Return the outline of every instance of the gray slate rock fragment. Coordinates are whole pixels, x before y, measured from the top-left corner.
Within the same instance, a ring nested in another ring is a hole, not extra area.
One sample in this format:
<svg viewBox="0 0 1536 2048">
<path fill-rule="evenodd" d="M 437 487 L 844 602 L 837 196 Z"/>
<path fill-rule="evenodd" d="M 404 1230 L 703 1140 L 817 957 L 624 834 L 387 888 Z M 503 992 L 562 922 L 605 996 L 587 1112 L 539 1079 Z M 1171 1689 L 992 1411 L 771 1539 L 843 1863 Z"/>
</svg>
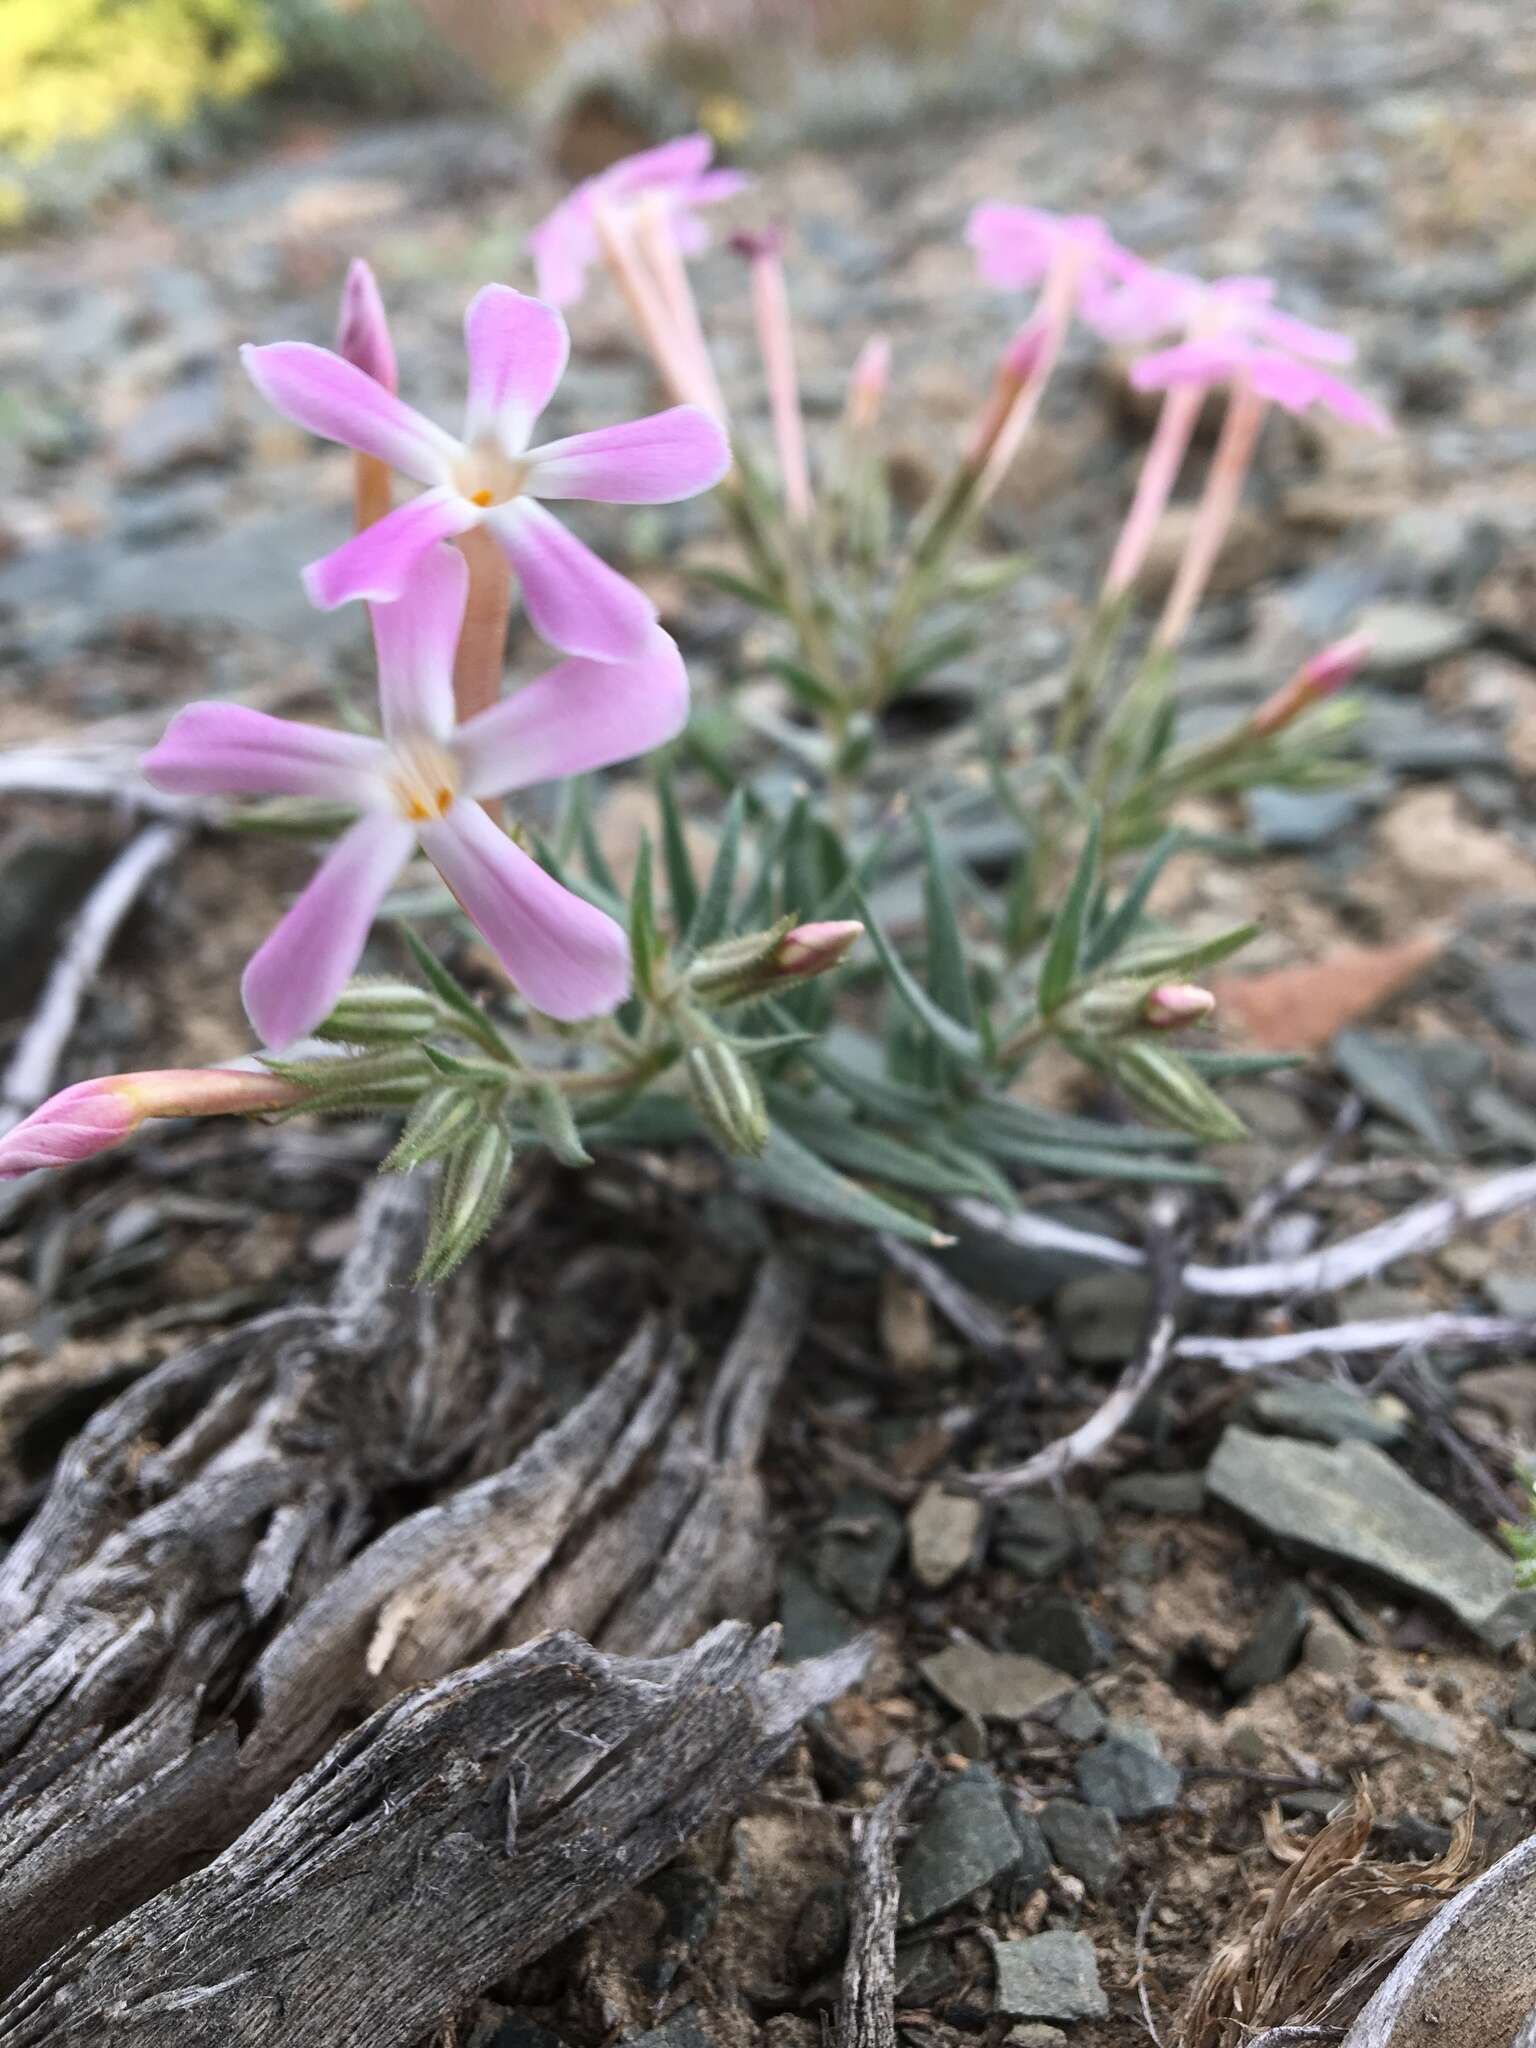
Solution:
<svg viewBox="0 0 1536 2048">
<path fill-rule="evenodd" d="M 990 1769 L 977 1764 L 943 1786 L 932 1801 L 904 1857 L 900 1872 L 901 1916 L 911 1923 L 933 1918 L 1012 1869 L 1021 1859 L 1020 1840 L 998 1781 Z"/>
<path fill-rule="evenodd" d="M 1073 1689 L 1071 1677 L 1031 1656 L 1008 1652 L 994 1652 L 976 1644 L 955 1644 L 922 1662 L 919 1668 L 926 1681 L 958 1710 L 985 1719 L 1019 1721 L 1065 1698 Z"/>
<path fill-rule="evenodd" d="M 1430 604 L 1408 600 L 1389 600 L 1366 607 L 1356 621 L 1356 630 L 1369 634 L 1374 644 L 1365 672 L 1376 677 L 1412 676 L 1469 648 L 1477 637 L 1477 627 L 1468 619 Z"/>
<path fill-rule="evenodd" d="M 1529 1732 L 1536 1732 L 1536 1673 L 1523 1672 L 1517 1680 L 1509 1710 L 1509 1722 L 1514 1728 Z"/>
<path fill-rule="evenodd" d="M 1074 1775 L 1083 1798 L 1089 1805 L 1101 1807 L 1120 1819 L 1141 1819 L 1169 1810 L 1178 1800 L 1182 1786 L 1182 1773 L 1165 1758 L 1155 1734 L 1141 1723 L 1113 1719 L 1108 1725 L 1104 1740 L 1078 1758 Z"/>
<path fill-rule="evenodd" d="M 1201 1513 L 1205 1505 L 1206 1483 L 1203 1471 L 1161 1473 L 1148 1471 L 1128 1473 L 1117 1477 L 1107 1484 L 1101 1497 L 1106 1507 L 1151 1515 L 1189 1516 Z"/>
<path fill-rule="evenodd" d="M 850 1487 L 836 1497 L 829 1520 L 816 1537 L 813 1572 L 823 1590 L 843 1600 L 855 1613 L 867 1618 L 878 1612 L 887 1582 L 902 1547 L 904 1528 L 902 1518 L 886 1499 L 867 1488 Z"/>
<path fill-rule="evenodd" d="M 1289 1581 L 1266 1606 L 1252 1632 L 1223 1675 L 1223 1687 L 1232 1697 L 1241 1697 L 1261 1687 L 1277 1683 L 1287 1675 L 1298 1660 L 1311 1620 L 1311 1603 L 1303 1586 Z"/>
<path fill-rule="evenodd" d="M 985 1511 L 980 1499 L 948 1492 L 938 1484 L 927 1487 L 909 1512 L 907 1519 L 909 1551 L 913 1573 L 922 1585 L 934 1590 L 942 1589 L 969 1567 L 976 1552 Z"/>
<path fill-rule="evenodd" d="M 1068 2036 L 1055 2026 L 1042 2023 L 1024 2023 L 1011 2028 L 1006 2037 L 1007 2048 L 1068 2048 Z"/>
<path fill-rule="evenodd" d="M 1100 1896 L 1110 1888 L 1123 1870 L 1124 1858 L 1120 1828 L 1112 1813 L 1102 1808 L 1059 1797 L 1043 1804 L 1037 1819 L 1057 1866 L 1082 1880 L 1092 1894 Z"/>
<path fill-rule="evenodd" d="M 1460 1727 L 1448 1717 L 1405 1702 L 1382 1701 L 1377 1703 L 1378 1717 L 1409 1743 L 1454 1758 L 1462 1753 L 1464 1743 Z"/>
<path fill-rule="evenodd" d="M 1019 1859 L 1006 1875 L 1007 1890 L 1021 1907 L 1028 1897 L 1049 1879 L 1052 1867 L 1052 1854 L 1041 1825 L 1035 1815 L 1025 1812 L 1016 1800 L 1008 1799 L 1010 1814 L 1019 1846 Z"/>
<path fill-rule="evenodd" d="M 1076 1557 L 1093 1548 L 1102 1532 L 1102 1523 L 1095 1510 L 1083 1503 L 1065 1503 L 1024 1494 L 1002 1503 L 992 1548 L 998 1561 L 1034 1581 L 1054 1578 Z"/>
<path fill-rule="evenodd" d="M 1000 2012 L 1036 2019 L 1071 2021 L 1106 2017 L 1110 2006 L 1099 1981 L 1097 1961 L 1091 1941 L 1079 1932 L 1053 1931 L 1014 1941 L 993 1942 L 996 1975 L 996 2008 Z"/>
<path fill-rule="evenodd" d="M 1049 1717 L 1052 1726 L 1068 1741 L 1083 1743 L 1096 1740 L 1104 1731 L 1108 1719 L 1090 1690 L 1084 1688 L 1077 1691 Z"/>
<path fill-rule="evenodd" d="M 1489 993 L 1496 1018 L 1511 1035 L 1530 1043 L 1536 1043 L 1536 964 L 1509 962 L 1490 967 L 1488 974 Z"/>
<path fill-rule="evenodd" d="M 844 1646 L 858 1634 L 859 1624 L 849 1612 L 823 1592 L 805 1570 L 792 1563 L 782 1569 L 779 1591 L 779 1619 L 782 1631 L 782 1655 L 787 1664 L 797 1663 Z"/>
<path fill-rule="evenodd" d="M 1024 1614 L 1008 1625 L 1008 1640 L 1018 1649 L 1043 1659 L 1047 1664 L 1076 1678 L 1085 1678 L 1109 1665 L 1116 1651 L 1113 1637 L 1082 1602 L 1059 1592 L 1032 1602 Z"/>
<path fill-rule="evenodd" d="M 1121 1365 L 1134 1354 L 1146 1318 L 1151 1283 L 1143 1273 L 1133 1271 L 1102 1271 L 1070 1280 L 1059 1292 L 1052 1307 L 1063 1347 L 1074 1362 L 1091 1366 Z"/>
<path fill-rule="evenodd" d="M 1366 803 L 1358 789 L 1316 790 L 1291 790 L 1277 787 L 1252 790 L 1244 799 L 1249 828 L 1260 844 L 1275 851 L 1303 851 L 1324 845 L 1340 837 L 1365 813 Z"/>
<path fill-rule="evenodd" d="M 1507 1648 L 1536 1625 L 1536 1591 L 1516 1590 L 1514 1561 L 1413 1480 L 1376 1447 L 1352 1441 L 1332 1448 L 1255 1433 L 1234 1425 L 1226 1431 L 1206 1476 L 1213 1495 L 1277 1541 L 1375 1573 L 1445 1610 L 1495 1650 Z"/>
<path fill-rule="evenodd" d="M 1387 1447 L 1403 1439 L 1409 1415 L 1402 1405 L 1394 1401 L 1373 1401 L 1363 1394 L 1339 1383 L 1282 1383 L 1256 1391 L 1251 1403 L 1252 1413 L 1273 1430 L 1336 1444 L 1354 1439 Z"/>
</svg>

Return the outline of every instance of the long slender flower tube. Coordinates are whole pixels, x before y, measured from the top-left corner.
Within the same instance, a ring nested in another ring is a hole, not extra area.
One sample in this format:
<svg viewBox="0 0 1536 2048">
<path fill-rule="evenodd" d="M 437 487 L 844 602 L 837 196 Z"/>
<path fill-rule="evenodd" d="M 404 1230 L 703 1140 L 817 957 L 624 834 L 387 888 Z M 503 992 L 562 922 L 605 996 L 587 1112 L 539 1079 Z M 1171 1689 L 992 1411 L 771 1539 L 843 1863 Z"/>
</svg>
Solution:
<svg viewBox="0 0 1536 2048">
<path fill-rule="evenodd" d="M 1264 277 L 1236 276 L 1210 281 L 1133 260 L 1113 273 L 1101 270 L 1086 280 L 1078 311 L 1085 324 L 1113 346 L 1140 346 L 1175 335 L 1192 342 L 1220 336 L 1242 339 L 1316 362 L 1346 364 L 1354 358 L 1351 338 L 1284 314 L 1273 305 L 1275 283 Z M 1128 591 L 1141 573 L 1158 523 L 1169 502 L 1205 400 L 1205 388 L 1193 383 L 1169 386 L 1165 393 L 1128 513 L 1111 558 L 1102 593 L 1104 603 L 1114 603 Z"/>
<path fill-rule="evenodd" d="M 732 247 L 749 262 L 754 322 L 768 390 L 782 496 L 791 527 L 802 528 L 810 522 L 814 510 L 808 468 L 795 353 L 793 328 L 783 270 L 781 233 L 771 229 L 732 236 Z"/>
<path fill-rule="evenodd" d="M 628 227 L 636 210 L 645 205 L 665 211 L 675 243 L 685 256 L 699 253 L 707 243 L 708 231 L 698 211 L 736 196 L 750 183 L 742 172 L 713 168 L 714 143 L 710 136 L 698 132 L 624 158 L 576 187 L 534 230 L 530 238 L 540 297 L 559 308 L 574 303 L 584 292 L 588 270 L 603 253 L 598 214 L 622 230 Z"/>
<path fill-rule="evenodd" d="M 1368 632 L 1356 632 L 1332 643 L 1299 667 L 1286 682 L 1259 706 L 1248 722 L 1248 732 L 1257 737 L 1269 737 L 1287 727 L 1301 712 L 1337 693 L 1351 682 L 1369 660 L 1375 643 Z"/>
<path fill-rule="evenodd" d="M 1205 591 L 1235 513 L 1267 410 L 1272 403 L 1299 415 L 1317 404 L 1346 422 L 1382 433 L 1389 430 L 1388 416 L 1368 397 L 1319 366 L 1230 335 L 1186 343 L 1141 359 L 1131 368 L 1131 384 L 1142 390 L 1196 389 L 1202 392 L 1217 384 L 1230 385 L 1230 396 L 1207 481 L 1175 579 L 1153 638 L 1154 649 L 1164 653 L 1178 645 Z"/>
<path fill-rule="evenodd" d="M 0 1180 L 10 1180 L 36 1170 L 67 1165 L 110 1149 L 130 1137 L 146 1118 L 228 1114 L 258 1114 L 292 1107 L 304 1099 L 303 1088 L 270 1074 L 226 1069 L 154 1070 L 90 1079 L 67 1088 L 47 1100 L 0 1139 Z"/>
<path fill-rule="evenodd" d="M 262 1044 L 281 1049 L 322 1023 L 357 964 L 378 907 L 417 847 L 425 853 L 528 1003 L 556 1019 L 571 1020 L 611 1010 L 629 990 L 626 937 L 614 921 L 557 883 L 486 816 L 480 800 L 622 761 L 670 740 L 687 720 L 687 678 L 675 643 L 654 626 L 638 659 L 622 664 L 571 658 L 461 725 L 455 722 L 452 680 L 454 655 L 466 604 L 468 571 L 457 549 L 437 545 L 420 561 L 408 591 L 397 603 L 370 606 L 378 660 L 382 739 L 324 729 L 227 703 L 197 702 L 179 713 L 143 765 L 150 782 L 173 793 L 308 796 L 352 806 L 360 813 L 246 969 L 241 994 Z"/>
<path fill-rule="evenodd" d="M 878 422 L 890 381 L 892 350 L 888 337 L 877 333 L 869 337 L 862 346 L 850 372 L 843 417 L 844 430 L 851 435 L 860 436 L 870 434 Z"/>
<path fill-rule="evenodd" d="M 399 598 L 432 544 L 485 525 L 519 577 L 528 617 L 543 639 L 562 651 L 606 661 L 634 660 L 645 651 L 655 626 L 655 609 L 637 588 L 602 562 L 547 511 L 542 500 L 576 498 L 612 503 L 657 504 L 692 497 L 720 480 L 730 463 L 727 442 L 716 421 L 699 407 L 684 407 L 530 448 L 531 431 L 564 373 L 570 345 L 565 321 L 550 305 L 494 283 L 478 292 L 464 318 L 470 388 L 462 437 L 454 438 L 337 354 L 302 342 L 246 347 L 241 354 L 254 384 L 278 410 L 318 435 L 378 457 L 427 489 L 305 570 L 311 600 L 325 610 L 357 598 L 388 602 Z"/>
</svg>

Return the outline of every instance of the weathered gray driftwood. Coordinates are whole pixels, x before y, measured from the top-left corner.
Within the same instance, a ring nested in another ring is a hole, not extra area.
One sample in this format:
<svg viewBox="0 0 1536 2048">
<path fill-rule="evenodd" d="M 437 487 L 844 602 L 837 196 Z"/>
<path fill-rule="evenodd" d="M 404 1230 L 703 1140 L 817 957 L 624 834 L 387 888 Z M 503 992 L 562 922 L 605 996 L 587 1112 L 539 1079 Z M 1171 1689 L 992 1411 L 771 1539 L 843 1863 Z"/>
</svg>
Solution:
<svg viewBox="0 0 1536 2048">
<path fill-rule="evenodd" d="M 896 1848 L 897 1831 L 907 1803 L 929 1776 L 928 1766 L 920 1764 L 869 1813 L 856 1821 L 849 1939 L 836 2019 L 836 2048 L 895 2048 L 895 1952 L 899 1894 Z"/>
<path fill-rule="evenodd" d="M 525 1963 L 649 1874 L 707 1821 L 736 1807 L 790 1742 L 801 1718 L 857 1678 L 865 1653 L 856 1647 L 786 1670 L 770 1670 L 778 1633 L 726 1623 L 690 1650 L 665 1660 L 612 1661 L 573 1636 L 557 1634 L 454 1673 L 381 1709 L 276 1802 L 217 1860 L 103 1932 L 71 1941 L 0 2005 L 0 2048 L 194 2048 L 391 2048 L 410 2042 L 491 1980 Z"/>
<path fill-rule="evenodd" d="M 411 1184 L 382 1181 L 363 1199 L 357 1240 L 328 1305 L 270 1315 L 158 1366 L 101 1410 L 66 1452 L 49 1493 L 0 1568 L 0 1992 L 86 1929 L 104 1928 L 217 1855 L 362 1717 L 403 1693 L 549 1628 L 576 1628 L 610 1650 L 664 1652 L 741 1606 L 744 1557 L 762 1532 L 755 1463 L 768 1405 L 804 1325 L 804 1278 L 780 1259 L 766 1261 L 742 1325 L 698 1414 L 684 1406 L 684 1353 L 655 1320 L 646 1320 L 575 1411 L 539 1435 L 540 1378 L 515 1295 L 487 1307 L 474 1269 L 436 1297 L 412 1295 L 406 1284 L 420 1247 L 421 1201 Z"/>
</svg>

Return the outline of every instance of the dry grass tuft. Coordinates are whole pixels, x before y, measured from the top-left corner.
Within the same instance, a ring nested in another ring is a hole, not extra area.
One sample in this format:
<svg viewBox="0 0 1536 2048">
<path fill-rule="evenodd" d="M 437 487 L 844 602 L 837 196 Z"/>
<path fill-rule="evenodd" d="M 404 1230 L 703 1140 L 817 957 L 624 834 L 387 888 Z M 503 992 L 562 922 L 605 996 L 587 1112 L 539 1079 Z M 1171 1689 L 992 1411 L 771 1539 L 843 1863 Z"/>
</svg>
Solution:
<svg viewBox="0 0 1536 2048">
<path fill-rule="evenodd" d="M 1347 2027 L 1432 1916 L 1478 1872 L 1472 1809 L 1461 1818 L 1444 1859 L 1428 1864 L 1374 1861 L 1366 1855 L 1375 1809 L 1363 1790 L 1347 1810 L 1335 1816 L 1310 1843 L 1299 1843 L 1285 1831 L 1276 1808 L 1265 1819 L 1265 1838 L 1271 1853 L 1285 1868 L 1269 1890 L 1256 1895 L 1257 1924 L 1246 1923 L 1217 1952 L 1194 1989 L 1173 2039 L 1177 2048 L 1243 2048 L 1267 2027 Z"/>
</svg>

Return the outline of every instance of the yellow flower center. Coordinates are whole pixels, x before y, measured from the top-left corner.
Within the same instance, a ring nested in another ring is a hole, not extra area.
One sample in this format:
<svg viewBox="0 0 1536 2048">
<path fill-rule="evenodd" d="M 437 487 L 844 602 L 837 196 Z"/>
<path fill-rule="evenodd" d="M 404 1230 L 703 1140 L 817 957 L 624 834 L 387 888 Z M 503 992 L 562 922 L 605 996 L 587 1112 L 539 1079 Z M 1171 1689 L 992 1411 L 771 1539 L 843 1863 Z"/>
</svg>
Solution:
<svg viewBox="0 0 1536 2048">
<path fill-rule="evenodd" d="M 390 785 L 403 819 L 416 825 L 444 817 L 457 796 L 458 766 L 449 751 L 436 741 L 421 733 L 400 737 L 393 743 Z"/>
<path fill-rule="evenodd" d="M 509 456 L 495 441 L 481 440 L 467 449 L 455 472 L 455 484 L 464 497 L 476 506 L 485 508 L 506 503 L 520 494 L 527 474 L 527 464 Z"/>
</svg>

